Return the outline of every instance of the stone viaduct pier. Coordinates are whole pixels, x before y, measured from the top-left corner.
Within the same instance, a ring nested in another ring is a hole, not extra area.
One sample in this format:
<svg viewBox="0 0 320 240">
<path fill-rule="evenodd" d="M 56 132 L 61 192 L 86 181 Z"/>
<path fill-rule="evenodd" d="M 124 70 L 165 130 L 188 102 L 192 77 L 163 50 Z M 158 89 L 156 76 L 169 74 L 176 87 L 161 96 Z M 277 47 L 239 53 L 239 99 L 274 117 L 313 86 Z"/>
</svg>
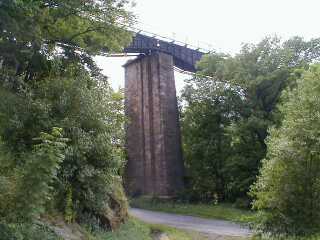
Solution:
<svg viewBox="0 0 320 240">
<path fill-rule="evenodd" d="M 126 127 L 126 147 L 128 159 L 126 170 L 126 176 L 125 183 L 127 191 L 131 196 L 145 195 L 163 197 L 172 197 L 179 191 L 183 189 L 183 181 L 184 171 L 182 155 L 180 130 L 174 74 L 174 65 L 185 71 L 195 71 L 195 64 L 201 57 L 203 53 L 180 45 L 137 34 L 132 43 L 125 51 L 129 53 L 141 53 L 141 55 L 135 59 L 128 62 L 124 65 L 125 71 L 125 112 L 128 119 L 128 123 Z"/>
</svg>

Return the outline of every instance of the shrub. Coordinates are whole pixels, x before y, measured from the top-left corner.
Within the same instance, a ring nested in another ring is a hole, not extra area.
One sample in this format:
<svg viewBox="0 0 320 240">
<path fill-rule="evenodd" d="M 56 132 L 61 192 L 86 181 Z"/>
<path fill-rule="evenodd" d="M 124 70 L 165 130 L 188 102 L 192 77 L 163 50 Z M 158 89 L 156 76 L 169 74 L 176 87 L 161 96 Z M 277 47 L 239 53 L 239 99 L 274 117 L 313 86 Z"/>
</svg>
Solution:
<svg viewBox="0 0 320 240">
<path fill-rule="evenodd" d="M 0 240 L 63 240 L 57 236 L 48 226 L 40 224 L 10 224 L 0 223 Z"/>
<path fill-rule="evenodd" d="M 4 150 L 2 156 L 4 164 L 0 168 L 4 168 L 10 161 L 10 166 L 6 167 L 7 174 L 0 173 L 0 180 L 3 190 L 3 199 L 14 198 L 14 192 L 20 196 L 21 200 L 18 204 L 21 211 L 42 213 L 44 205 L 42 201 L 47 198 L 43 197 L 42 188 L 46 188 L 46 177 L 54 173 L 56 177 L 49 187 L 52 201 L 46 201 L 46 208 L 64 214 L 67 221 L 71 221 L 83 219 L 82 214 L 86 217 L 99 218 L 102 225 L 107 228 L 114 228 L 124 221 L 127 215 L 126 199 L 122 188 L 121 171 L 124 164 L 123 149 L 123 95 L 112 90 L 103 76 L 92 76 L 79 65 L 63 65 L 57 60 L 58 69 L 64 67 L 68 68 L 67 73 L 60 75 L 58 70 L 49 77 L 42 80 L 25 89 L 25 93 L 14 93 L 5 86 L 0 87 L 0 110 L 1 114 L 0 123 L 0 135 L 2 139 Z M 44 157 L 43 154 L 51 154 L 48 149 L 33 149 L 34 139 L 44 131 L 51 129 L 56 126 L 63 128 L 64 136 L 69 139 L 64 150 L 64 161 L 58 161 L 54 172 L 50 172 L 53 159 L 49 156 Z M 16 201 L 5 201 L 0 204 L 0 214 L 2 209 L 13 209 L 15 206 L 5 206 L 5 202 L 9 205 Z M 34 199 L 22 200 L 31 190 L 31 185 Z M 24 178 L 24 185 L 18 184 L 20 178 Z M 43 176 L 45 180 L 40 180 Z"/>
<path fill-rule="evenodd" d="M 251 193 L 255 199 L 253 205 L 259 212 L 254 226 L 259 232 L 268 233 L 272 235 L 308 235 L 319 232 L 320 226 L 320 133 L 320 65 L 316 65 L 304 73 L 296 88 L 286 96 L 288 100 L 280 109 L 284 116 L 283 122 L 281 128 L 270 130 L 270 137 L 268 141 L 268 152 L 263 164 L 259 178 L 252 188 Z"/>
<path fill-rule="evenodd" d="M 58 128 L 53 128 L 51 134 L 41 133 L 39 138 L 34 140 L 38 142 L 30 153 L 21 154 L 18 158 L 14 158 L 8 153 L 0 152 L 0 165 L 1 179 L 0 177 L 2 191 L 0 193 L 0 217 L 5 220 L 11 222 L 29 222 L 43 212 L 46 202 L 51 199 L 52 191 L 52 185 L 57 176 L 57 170 L 64 157 L 63 153 L 63 149 L 65 146 L 66 139 L 62 138 L 61 132 L 62 130 Z M 20 165 L 15 164 L 16 161 L 20 161 Z"/>
</svg>

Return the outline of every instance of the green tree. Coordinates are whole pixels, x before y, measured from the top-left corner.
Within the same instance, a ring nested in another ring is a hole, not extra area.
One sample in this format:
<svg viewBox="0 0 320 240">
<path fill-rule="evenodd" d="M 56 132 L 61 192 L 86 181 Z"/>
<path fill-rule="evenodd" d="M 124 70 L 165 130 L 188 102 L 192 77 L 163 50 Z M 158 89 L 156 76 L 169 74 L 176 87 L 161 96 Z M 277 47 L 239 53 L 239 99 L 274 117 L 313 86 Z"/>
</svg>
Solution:
<svg viewBox="0 0 320 240">
<path fill-rule="evenodd" d="M 211 82 L 200 78 L 197 83 L 197 89 L 190 85 L 185 88 L 182 98 L 188 104 L 182 113 L 182 126 L 184 155 L 189 176 L 192 189 L 191 194 L 192 200 L 202 200 L 209 201 L 213 199 L 225 200 L 227 198 L 225 190 L 227 183 L 227 176 L 225 172 L 225 159 L 231 154 L 225 149 L 229 149 L 231 142 L 231 136 L 227 133 L 225 128 L 234 121 L 239 118 L 239 114 L 235 111 L 238 107 L 238 103 L 242 101 L 240 94 L 234 89 L 225 87 L 224 83 L 216 83 L 211 85 Z"/>
<path fill-rule="evenodd" d="M 72 0 L 20 0 L 16 1 L 6 0 L 0 1 L 0 58 L 1 68 L 8 67 L 17 75 L 22 76 L 26 82 L 30 80 L 47 76 L 50 71 L 52 64 L 50 60 L 54 55 L 62 55 L 70 61 L 78 62 L 89 67 L 92 71 L 97 70 L 91 57 L 104 51 L 105 52 L 120 50 L 130 41 L 130 35 L 124 26 L 131 23 L 132 15 L 124 9 L 129 1 L 125 0 L 110 0 L 94 1 Z"/>
<path fill-rule="evenodd" d="M 305 71 L 302 78 L 298 81 L 297 86 L 293 91 L 285 93 L 287 101 L 279 108 L 283 116 L 283 122 L 279 128 L 273 128 L 270 132 L 270 136 L 268 140 L 268 152 L 263 164 L 259 177 L 252 189 L 251 193 L 255 199 L 253 205 L 260 212 L 255 226 L 258 231 L 274 234 L 303 235 L 319 232 L 320 226 L 320 164 L 319 151 L 320 143 L 319 139 L 320 113 L 319 115 L 320 103 L 319 99 L 320 91 L 320 65 L 314 65 L 309 71 Z"/>
<path fill-rule="evenodd" d="M 66 214 L 66 219 L 86 220 L 95 218 L 103 227 L 116 228 L 127 216 L 127 204 L 121 184 L 121 170 L 123 166 L 123 100 L 122 93 L 116 93 L 110 87 L 93 60 L 94 56 L 103 52 L 119 51 L 130 42 L 131 35 L 126 29 L 126 25 L 130 25 L 133 18 L 132 14 L 126 10 L 130 1 L 120 0 L 87 1 L 79 0 L 2 0 L 0 6 L 0 134 L 3 145 L 6 151 L 1 153 L 2 157 L 12 159 L 10 167 L 0 166 L 1 177 L 5 176 L 3 172 L 14 172 L 22 166 L 29 166 L 38 153 L 34 151 L 34 138 L 40 136 L 42 132 L 50 132 L 53 127 L 62 128 L 64 136 L 70 140 L 63 153 L 64 161 L 59 163 L 57 176 L 51 185 L 53 198 L 44 205 L 35 200 L 33 205 L 46 210 L 54 209 Z M 0 178 L 8 183 L 3 185 L 6 189 L 23 193 L 22 188 L 18 191 L 17 185 L 9 183 L 15 180 L 15 174 L 9 174 L 12 179 Z M 29 192 L 33 191 L 40 196 L 42 192 L 31 188 L 32 183 L 24 190 Z M 26 201 L 21 210 L 34 208 L 31 202 Z M 32 182 L 32 175 L 24 174 L 27 182 Z M 49 158 L 42 164 L 50 164 Z M 5 210 L 5 206 L 1 207 L 0 212 Z M 8 193 L 1 193 L 4 197 Z"/>
<path fill-rule="evenodd" d="M 190 81 L 183 93 L 184 107 L 182 111 L 182 127 L 185 156 L 191 183 L 190 187 L 196 196 L 204 196 L 203 199 L 210 199 L 217 195 L 220 201 L 226 200 L 231 201 L 241 200 L 245 205 L 249 205 L 247 194 L 251 184 L 255 181 L 261 161 L 265 156 L 267 148 L 265 141 L 268 134 L 267 130 L 270 126 L 280 124 L 281 116 L 277 109 L 277 104 L 281 101 L 280 96 L 283 90 L 288 87 L 294 87 L 295 81 L 300 75 L 295 68 L 308 68 L 308 64 L 319 59 L 320 54 L 319 50 L 320 40 L 316 39 L 306 42 L 297 36 L 283 43 L 277 38 L 268 37 L 257 44 L 245 44 L 239 53 L 233 57 L 222 54 L 213 54 L 205 56 L 198 64 L 199 71 L 198 76 Z"/>
</svg>

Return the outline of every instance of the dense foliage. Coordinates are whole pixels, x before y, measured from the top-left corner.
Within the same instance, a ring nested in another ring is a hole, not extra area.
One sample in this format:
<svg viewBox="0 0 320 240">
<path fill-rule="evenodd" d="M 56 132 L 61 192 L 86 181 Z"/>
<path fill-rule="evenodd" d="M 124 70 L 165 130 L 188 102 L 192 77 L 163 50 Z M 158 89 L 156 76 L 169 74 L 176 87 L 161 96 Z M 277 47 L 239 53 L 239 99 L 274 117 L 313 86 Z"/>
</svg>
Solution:
<svg viewBox="0 0 320 240">
<path fill-rule="evenodd" d="M 319 152 L 320 146 L 319 136 L 320 118 L 320 65 L 310 67 L 312 68 L 308 71 L 303 72 L 303 77 L 299 80 L 295 89 L 285 95 L 286 100 L 280 108 L 280 110 L 283 115 L 283 120 L 281 127 L 272 129 L 267 142 L 268 152 L 263 164 L 262 170 L 257 182 L 252 189 L 252 195 L 255 197 L 254 206 L 259 212 L 259 220 L 255 225 L 257 230 L 264 233 L 291 235 L 308 235 L 312 233 L 319 233 L 320 225 L 320 156 Z"/>
<path fill-rule="evenodd" d="M 133 16 L 125 10 L 129 1 L 121 0 L 87 1 L 77 0 L 21 0 L 17 1 L 3 0 L 0 4 L 0 161 L 0 221 L 5 223 L 30 222 L 46 212 L 55 211 L 62 213 L 67 221 L 95 221 L 107 228 L 117 227 L 126 217 L 126 200 L 123 193 L 120 174 L 123 164 L 123 127 L 122 94 L 113 91 L 91 57 L 103 51 L 121 50 L 130 40 L 130 34 L 124 29 L 123 24 L 129 24 Z"/>
<path fill-rule="evenodd" d="M 0 223 L 0 234 L 1 232 L 0 239 L 3 240 L 64 240 L 58 236 L 49 227 L 43 224 L 12 224 L 8 225 L 6 224 Z"/>
<path fill-rule="evenodd" d="M 21 153 L 19 157 L 14 157 L 10 151 L 3 150 L 4 146 L 2 146 L 0 160 L 1 166 L 0 191 L 1 189 L 0 202 L 0 209 L 1 217 L 5 219 L 8 222 L 30 222 L 34 217 L 43 212 L 43 207 L 47 199 L 51 197 L 50 190 L 50 186 L 57 175 L 58 168 L 64 157 L 62 153 L 65 146 L 66 139 L 61 138 L 61 130 L 54 127 L 52 134 L 40 133 L 39 139 L 40 143 L 35 145 L 30 152 Z"/>
<path fill-rule="evenodd" d="M 185 88 L 182 95 L 182 121 L 183 145 L 189 182 L 190 197 L 195 200 L 210 201 L 235 201 L 242 206 L 250 206 L 247 194 L 251 184 L 255 181 L 261 161 L 265 156 L 267 149 L 265 142 L 268 132 L 268 128 L 281 122 L 282 117 L 277 109 L 277 105 L 280 101 L 280 95 L 285 88 L 291 88 L 295 86 L 295 80 L 301 76 L 297 68 L 307 68 L 310 63 L 320 59 L 320 40 L 316 39 L 306 42 L 301 38 L 295 37 L 283 43 L 277 38 L 268 38 L 255 45 L 245 44 L 240 53 L 234 56 L 219 54 L 213 54 L 206 56 L 200 61 L 198 77 L 191 79 Z"/>
</svg>

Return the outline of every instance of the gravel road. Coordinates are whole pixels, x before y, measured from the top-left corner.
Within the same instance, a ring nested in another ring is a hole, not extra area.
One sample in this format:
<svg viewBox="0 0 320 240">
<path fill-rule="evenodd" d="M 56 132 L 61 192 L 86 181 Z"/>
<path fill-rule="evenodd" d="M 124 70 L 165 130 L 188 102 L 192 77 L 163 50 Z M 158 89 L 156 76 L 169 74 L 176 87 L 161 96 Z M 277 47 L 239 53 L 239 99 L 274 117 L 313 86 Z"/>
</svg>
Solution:
<svg viewBox="0 0 320 240">
<path fill-rule="evenodd" d="M 129 213 L 134 217 L 148 223 L 155 224 L 160 224 L 182 229 L 194 231 L 202 233 L 206 235 L 240 237 L 245 237 L 250 235 L 250 230 L 247 228 L 238 224 L 226 221 L 220 220 L 215 220 L 207 219 L 196 217 L 181 215 L 157 212 L 153 211 L 131 208 Z"/>
</svg>

